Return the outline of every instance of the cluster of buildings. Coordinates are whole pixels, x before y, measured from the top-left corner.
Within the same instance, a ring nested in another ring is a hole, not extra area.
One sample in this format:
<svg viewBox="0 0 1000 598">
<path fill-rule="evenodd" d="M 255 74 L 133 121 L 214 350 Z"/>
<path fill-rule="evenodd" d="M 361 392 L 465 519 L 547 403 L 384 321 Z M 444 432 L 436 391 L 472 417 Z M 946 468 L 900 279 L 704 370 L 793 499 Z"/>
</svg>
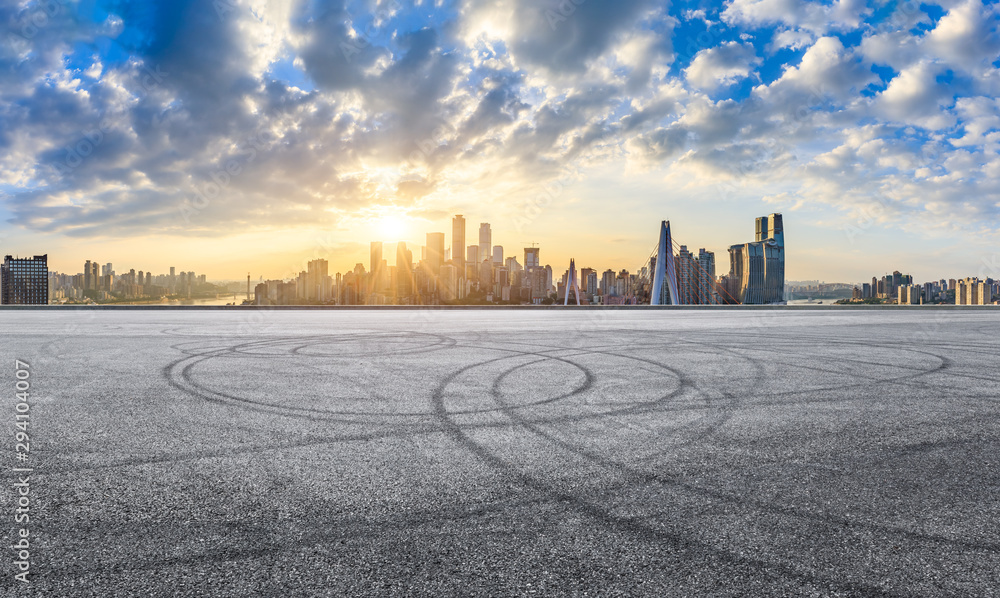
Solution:
<svg viewBox="0 0 1000 598">
<path fill-rule="evenodd" d="M 1000 298 L 1000 281 L 989 278 L 983 280 L 971 277 L 963 279 L 942 279 L 921 284 L 914 284 L 912 276 L 895 270 L 891 275 L 887 274 L 881 277 L 873 277 L 871 283 L 864 283 L 853 288 L 852 301 L 876 301 L 906 305 L 939 304 L 974 305 L 990 305 L 998 302 L 996 298 Z"/>
<path fill-rule="evenodd" d="M 655 256 L 637 272 L 609 269 L 602 271 L 588 267 L 577 269 L 574 262 L 555 280 L 551 265 L 542 265 L 539 246 L 523 248 L 523 264 L 516 256 L 506 255 L 503 245 L 493 245 L 493 232 L 490 223 L 479 223 L 477 244 L 467 244 L 467 222 L 462 214 L 452 218 L 451 244 L 447 247 L 445 232 L 428 233 L 418 261 L 405 243 L 396 243 L 394 265 L 389 265 L 382 242 L 371 242 L 368 264 L 358 263 L 353 270 L 327 278 L 327 261 L 310 262 L 310 270 L 300 274 L 293 295 L 292 282 L 268 281 L 256 286 L 253 300 L 259 304 L 282 304 L 304 299 L 302 288 L 312 291 L 315 280 L 324 281 L 320 295 L 331 284 L 330 303 L 345 305 L 488 303 L 542 304 L 557 301 L 592 304 L 612 305 L 649 303 L 656 260 Z M 683 245 L 668 250 L 676 277 L 676 298 L 669 298 L 670 290 L 664 286 L 667 304 L 743 304 L 778 303 L 784 300 L 784 239 L 781 213 L 757 218 L 756 240 L 730 247 L 730 273 L 717 277 L 715 254 L 702 248 L 696 255 Z M 315 264 L 316 278 L 311 278 Z"/>
<path fill-rule="evenodd" d="M 382 242 L 371 242 L 368 263 L 358 263 L 351 272 L 331 274 L 327 259 L 314 259 L 292 280 L 262 280 L 252 288 L 247 275 L 247 302 L 259 305 L 327 304 L 332 305 L 431 305 L 461 303 L 502 303 L 547 304 L 555 302 L 613 305 L 630 304 L 716 305 L 782 303 L 786 297 L 783 216 L 777 213 L 755 219 L 755 240 L 729 247 L 730 266 L 728 273 L 717 276 L 715 254 L 703 248 L 696 254 L 669 238 L 669 223 L 665 222 L 660 244 L 648 263 L 635 272 L 584 267 L 577 270 L 574 262 L 556 279 L 551 265 L 542 265 L 538 244 L 523 248 L 523 264 L 519 255 L 506 255 L 503 245 L 494 245 L 491 224 L 479 223 L 477 243 L 467 244 L 467 222 L 462 215 L 453 216 L 450 247 L 443 232 L 428 233 L 417 260 L 405 242 L 395 243 L 393 265 L 389 265 Z M 0 296 L 3 304 L 41 304 L 80 300 L 126 300 L 190 295 L 216 288 L 194 272 L 177 272 L 172 266 L 168 275 L 132 270 L 116 274 L 112 264 L 86 260 L 82 273 L 68 274 L 47 271 L 47 255 L 20 258 L 7 255 L 0 269 Z M 914 284 L 912 276 L 896 272 L 853 287 L 853 300 L 907 304 L 952 303 L 968 305 L 1000 304 L 1000 280 L 971 278 Z M 820 292 L 841 290 L 819 284 L 803 288 Z"/>
<path fill-rule="evenodd" d="M 262 280 L 252 288 L 247 276 L 247 301 L 259 305 L 327 304 L 334 305 L 430 305 L 460 303 L 500 303 L 545 304 L 561 300 L 592 304 L 616 305 L 649 303 L 656 257 L 637 272 L 576 268 L 574 263 L 556 279 L 551 265 L 542 264 L 538 244 L 523 248 L 523 264 L 517 255 L 506 255 L 503 245 L 494 245 L 491 224 L 479 223 L 477 243 L 467 245 L 467 222 L 461 214 L 452 218 L 451 244 L 447 247 L 445 232 L 428 233 L 417 260 L 405 242 L 396 243 L 394 261 L 390 266 L 382 242 L 371 242 L 368 264 L 358 263 L 351 272 L 331 274 L 326 259 L 314 259 L 294 280 Z M 781 214 L 758 218 L 756 240 L 730 247 L 730 274 L 716 277 L 715 253 L 701 249 L 696 255 L 684 245 L 668 247 L 675 284 L 664 289 L 666 304 L 737 304 L 775 303 L 783 300 L 784 270 L 784 247 Z M 83 272 L 72 275 L 46 271 L 46 256 L 15 258 L 8 256 L 4 265 L 13 273 L 10 300 L 4 303 L 157 298 L 172 295 L 189 296 L 207 282 L 204 276 L 189 272 L 162 274 L 133 270 L 118 275 L 112 265 L 86 260 Z M 669 297 L 672 287 L 677 297 Z"/>
<path fill-rule="evenodd" d="M 209 286 L 205 275 L 197 275 L 193 272 L 176 272 L 174 267 L 169 268 L 171 273 L 155 275 L 151 272 L 137 271 L 131 268 L 128 272 L 116 273 L 111 263 L 102 264 L 86 259 L 82 273 L 66 274 L 47 270 L 47 254 L 23 258 L 6 255 L 0 268 L 2 304 L 45 304 L 72 301 L 101 301 L 145 299 L 155 299 L 170 295 L 191 296 L 192 292 L 197 292 Z"/>
<path fill-rule="evenodd" d="M 293 281 L 273 280 L 263 281 L 254 287 L 253 302 L 259 304 L 329 303 L 343 305 L 427 305 L 471 302 L 540 303 L 552 301 L 554 292 L 552 266 L 541 264 L 539 247 L 524 248 L 524 264 L 515 256 L 506 255 L 504 246 L 493 244 L 493 233 L 490 223 L 480 223 L 477 244 L 466 245 L 467 224 L 462 214 L 453 217 L 451 246 L 447 248 L 445 232 L 428 232 L 418 260 L 405 242 L 396 242 L 393 265 L 389 265 L 383 242 L 371 242 L 368 264 L 358 262 L 352 271 L 330 275 L 327 260 L 319 259 L 309 262 L 305 270 Z M 606 283 L 600 290 L 594 288 L 595 296 L 612 291 Z"/>
</svg>

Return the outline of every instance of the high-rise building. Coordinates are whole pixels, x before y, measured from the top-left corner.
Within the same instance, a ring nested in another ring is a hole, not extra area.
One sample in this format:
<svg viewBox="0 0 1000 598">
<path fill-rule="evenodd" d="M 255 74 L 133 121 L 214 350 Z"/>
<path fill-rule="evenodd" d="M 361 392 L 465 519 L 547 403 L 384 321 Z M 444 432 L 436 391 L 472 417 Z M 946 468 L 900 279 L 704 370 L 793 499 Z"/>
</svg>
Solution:
<svg viewBox="0 0 1000 598">
<path fill-rule="evenodd" d="M 977 278 L 965 278 L 967 279 L 957 280 L 955 286 L 955 305 L 988 305 L 993 303 L 993 290 L 992 285 Z"/>
<path fill-rule="evenodd" d="M 697 303 L 713 305 L 719 303 L 718 293 L 716 292 L 717 284 L 715 273 L 715 254 L 703 248 L 699 250 L 698 263 L 698 280 Z"/>
<path fill-rule="evenodd" d="M 479 231 L 479 244 L 478 259 L 476 262 L 491 258 L 492 238 L 491 228 L 489 223 L 481 223 Z"/>
<path fill-rule="evenodd" d="M 466 253 L 466 269 L 465 278 L 470 281 L 478 280 L 480 263 L 479 258 L 479 245 L 468 245 Z"/>
<path fill-rule="evenodd" d="M 370 279 L 370 292 L 375 293 L 384 290 L 381 284 L 383 276 L 383 243 L 379 241 L 372 241 L 370 244 L 370 260 L 369 269 L 371 274 Z"/>
<path fill-rule="evenodd" d="M 455 264 L 458 271 L 459 278 L 464 278 L 465 272 L 465 254 L 464 250 L 466 241 L 466 221 L 462 215 L 455 215 L 452 221 L 452 243 L 451 248 L 452 260 Z"/>
<path fill-rule="evenodd" d="M 328 301 L 331 297 L 332 281 L 329 276 L 328 261 L 324 259 L 317 259 L 308 262 L 305 283 L 306 286 L 304 295 L 307 300 L 318 301 Z"/>
<path fill-rule="evenodd" d="M 445 233 L 426 233 L 426 262 L 429 270 L 429 274 L 435 278 L 439 277 L 441 268 L 444 262 L 444 257 Z"/>
<path fill-rule="evenodd" d="M 84 267 L 84 290 L 97 290 L 99 286 L 100 275 L 99 274 L 99 266 L 96 261 L 86 260 Z"/>
<path fill-rule="evenodd" d="M 586 293 L 589 299 L 591 299 L 599 294 L 598 280 L 598 276 L 596 271 L 592 269 L 585 269 L 580 272 L 587 271 L 584 280 L 586 289 Z"/>
<path fill-rule="evenodd" d="M 697 304 L 699 280 L 697 274 L 697 269 L 693 254 L 689 251 L 685 245 L 681 245 L 677 255 L 675 258 L 676 262 L 675 267 L 676 271 L 679 300 L 679 304 L 684 305 Z"/>
<path fill-rule="evenodd" d="M 783 225 L 781 214 L 776 213 L 756 219 L 756 241 L 730 247 L 730 259 L 731 265 L 729 278 L 732 288 L 730 292 L 737 302 L 745 304 L 765 304 L 782 302 L 784 297 L 784 264 Z"/>
<path fill-rule="evenodd" d="M 607 296 L 612 295 L 616 293 L 616 288 L 615 284 L 616 274 L 614 270 L 610 269 L 603 271 L 600 290 L 602 295 Z"/>
<path fill-rule="evenodd" d="M 409 297 L 413 293 L 412 260 L 412 254 L 406 247 L 405 242 L 400 241 L 397 245 L 395 270 L 397 279 L 396 282 L 396 293 L 397 297 L 404 298 Z"/>
<path fill-rule="evenodd" d="M 47 254 L 34 256 L 30 258 L 15 258 L 10 255 L 5 256 L 4 261 L 0 269 L 0 304 L 7 305 L 48 305 L 48 283 Z"/>
<path fill-rule="evenodd" d="M 503 247 L 499 245 L 495 245 L 492 249 L 492 259 L 493 263 L 497 266 L 503 266 L 504 261 L 503 254 Z"/>
</svg>

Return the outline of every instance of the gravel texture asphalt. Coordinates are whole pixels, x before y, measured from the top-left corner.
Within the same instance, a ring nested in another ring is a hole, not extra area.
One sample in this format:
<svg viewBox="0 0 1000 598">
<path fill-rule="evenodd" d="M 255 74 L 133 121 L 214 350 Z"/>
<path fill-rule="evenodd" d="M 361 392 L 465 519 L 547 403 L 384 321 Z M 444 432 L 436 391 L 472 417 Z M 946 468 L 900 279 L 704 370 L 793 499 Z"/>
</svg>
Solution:
<svg viewBox="0 0 1000 598">
<path fill-rule="evenodd" d="M 583 596 L 991 596 L 1000 592 L 1000 310 L 915 310 L 644 311 L 640 310 L 184 311 L 0 311 L 7 462 L 3 505 L 7 546 L 17 540 L 15 466 L 30 466 L 30 585 L 14 580 L 16 551 L 6 548 L 0 596 L 337 596 L 570 595 Z M 15 462 L 15 358 L 30 365 L 30 452 L 27 461 Z"/>
</svg>

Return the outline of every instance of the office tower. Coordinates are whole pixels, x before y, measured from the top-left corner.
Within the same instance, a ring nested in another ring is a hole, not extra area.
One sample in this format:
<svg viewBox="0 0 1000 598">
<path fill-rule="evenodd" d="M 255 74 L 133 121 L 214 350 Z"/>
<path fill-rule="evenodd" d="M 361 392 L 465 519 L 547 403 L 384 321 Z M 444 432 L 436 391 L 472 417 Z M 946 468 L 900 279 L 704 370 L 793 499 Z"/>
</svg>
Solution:
<svg viewBox="0 0 1000 598">
<path fill-rule="evenodd" d="M 697 279 L 698 277 L 696 302 L 700 304 L 717 304 L 719 299 L 716 290 L 715 261 L 715 257 L 714 252 L 706 251 L 703 247 L 699 252 L 697 260 Z"/>
<path fill-rule="evenodd" d="M 480 263 L 479 262 L 479 245 L 469 245 L 467 248 L 466 269 L 465 278 L 471 281 L 478 280 Z"/>
<path fill-rule="evenodd" d="M 503 247 L 499 245 L 495 245 L 492 249 L 492 259 L 493 263 L 497 266 L 503 266 L 504 262 L 503 253 Z"/>
<path fill-rule="evenodd" d="M 773 213 L 768 216 L 768 239 L 774 240 L 778 246 L 784 247 L 783 224 L 783 218 L 781 213 Z"/>
<path fill-rule="evenodd" d="M 426 261 L 430 276 L 435 278 L 439 277 L 441 268 L 444 262 L 444 257 L 445 233 L 426 233 Z"/>
<path fill-rule="evenodd" d="M 734 299 L 741 304 L 764 304 L 765 262 L 763 243 L 754 242 L 731 246 L 729 250 L 731 267 L 730 272 L 730 279 L 734 281 Z"/>
<path fill-rule="evenodd" d="M 316 301 L 326 301 L 330 299 L 330 289 L 327 281 L 329 277 L 328 272 L 328 261 L 324 259 L 317 259 L 308 262 L 305 280 L 304 296 L 307 300 Z"/>
<path fill-rule="evenodd" d="M 540 267 L 539 254 L 541 248 L 534 247 L 530 248 L 524 248 L 525 258 L 524 268 L 527 270 Z"/>
<path fill-rule="evenodd" d="M 759 217 L 755 219 L 755 242 L 762 242 L 767 238 L 768 230 L 768 217 Z"/>
<path fill-rule="evenodd" d="M 579 274 L 578 284 L 580 287 L 582 292 L 584 292 L 588 301 L 595 295 L 597 294 L 596 285 L 596 273 L 595 276 L 595 288 L 592 292 L 589 285 L 589 280 L 590 274 L 595 273 L 594 269 L 590 268 L 581 268 Z"/>
<path fill-rule="evenodd" d="M 460 278 L 465 276 L 465 254 L 464 250 L 466 241 L 466 221 L 462 215 L 456 215 L 452 221 L 452 260 L 455 264 Z"/>
<path fill-rule="evenodd" d="M 783 228 L 783 219 L 781 213 L 773 213 L 768 216 L 768 235 L 764 242 L 765 264 L 765 292 L 764 299 L 766 303 L 776 303 L 784 301 L 785 262 Z"/>
<path fill-rule="evenodd" d="M 370 261 L 369 268 L 371 273 L 370 282 L 371 292 L 377 292 L 381 291 L 380 284 L 382 276 L 383 252 L 383 243 L 379 241 L 374 241 L 370 243 Z"/>
<path fill-rule="evenodd" d="M 730 283 L 733 287 L 731 292 L 737 302 L 745 304 L 762 304 L 782 302 L 784 297 L 784 263 L 783 224 L 781 214 L 776 213 L 756 219 L 756 242 L 730 246 Z"/>
<path fill-rule="evenodd" d="M 49 275 L 47 267 L 47 254 L 34 256 L 30 258 L 16 258 L 10 255 L 5 256 L 4 261 L 0 269 L 0 304 L 7 305 L 47 305 L 49 298 Z"/>
<path fill-rule="evenodd" d="M 592 298 L 595 296 L 599 295 L 598 278 L 597 272 L 591 269 L 586 269 L 589 270 L 585 278 L 586 292 L 588 297 Z"/>
<path fill-rule="evenodd" d="M 456 266 L 452 264 L 445 264 L 440 267 L 439 284 L 439 290 L 441 299 L 445 301 L 451 301 L 458 298 L 458 270 Z"/>
<path fill-rule="evenodd" d="M 399 241 L 397 245 L 395 268 L 396 276 L 396 296 L 402 298 L 409 297 L 412 293 L 413 289 L 412 268 L 412 253 L 407 250 L 405 242 Z"/>
<path fill-rule="evenodd" d="M 490 285 L 493 280 L 492 267 L 492 260 L 487 256 L 479 265 L 478 278 L 480 285 L 480 290 L 486 291 L 490 291 Z"/>
<path fill-rule="evenodd" d="M 479 249 L 477 262 L 487 259 L 490 259 L 492 244 L 492 237 L 490 225 L 489 223 L 481 223 L 479 231 Z"/>
</svg>

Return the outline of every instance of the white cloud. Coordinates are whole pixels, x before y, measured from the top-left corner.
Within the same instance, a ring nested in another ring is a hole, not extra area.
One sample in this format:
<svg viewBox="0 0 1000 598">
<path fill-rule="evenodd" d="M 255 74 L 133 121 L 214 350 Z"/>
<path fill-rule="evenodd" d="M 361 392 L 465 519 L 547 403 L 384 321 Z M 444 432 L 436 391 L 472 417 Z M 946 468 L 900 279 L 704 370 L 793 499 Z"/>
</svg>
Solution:
<svg viewBox="0 0 1000 598">
<path fill-rule="evenodd" d="M 755 50 L 751 44 L 739 44 L 735 42 L 729 42 L 717 47 L 700 51 L 691 62 L 684 72 L 687 81 L 696 88 L 707 90 L 712 90 L 722 85 L 728 85 L 736 82 L 748 76 L 752 69 L 752 65 L 759 64 L 762 60 L 755 55 Z"/>
<path fill-rule="evenodd" d="M 873 111 L 883 119 L 889 121 L 914 125 L 933 130 L 949 128 L 955 124 L 956 116 L 946 109 L 954 103 L 953 93 L 947 86 L 935 80 L 941 68 L 929 62 L 922 62 L 906 69 L 890 81 L 888 87 L 875 98 L 873 104 Z"/>
<path fill-rule="evenodd" d="M 722 14 L 722 20 L 733 25 L 744 25 L 754 27 L 776 24 L 780 24 L 793 29 L 803 29 L 821 35 L 833 30 L 843 30 L 857 27 L 862 16 L 871 12 L 862 0 L 836 0 L 831 6 L 816 2 L 796 0 L 732 0 Z"/>
</svg>

